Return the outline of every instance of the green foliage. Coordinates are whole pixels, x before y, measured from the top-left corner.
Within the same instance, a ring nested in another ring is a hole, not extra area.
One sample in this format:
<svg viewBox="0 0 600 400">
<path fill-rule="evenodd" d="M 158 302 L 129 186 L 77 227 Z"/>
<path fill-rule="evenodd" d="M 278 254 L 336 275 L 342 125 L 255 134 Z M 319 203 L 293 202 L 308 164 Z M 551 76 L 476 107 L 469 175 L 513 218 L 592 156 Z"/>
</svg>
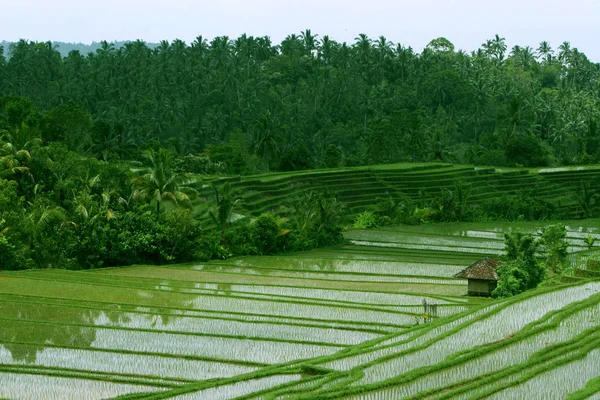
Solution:
<svg viewBox="0 0 600 400">
<path fill-rule="evenodd" d="M 157 151 L 150 149 L 143 153 L 147 166 L 133 169 L 133 197 L 145 202 L 154 202 L 157 214 L 161 213 L 161 206 L 165 203 L 172 203 L 178 206 L 190 206 L 191 198 L 197 195 L 197 191 L 193 186 L 195 183 L 195 179 L 189 175 L 178 173 L 175 171 L 173 163 L 174 154 L 165 149 L 161 148 Z"/>
<path fill-rule="evenodd" d="M 521 263 L 514 261 L 510 261 L 505 263 L 504 263 L 497 268 L 497 272 L 500 277 L 496 288 L 491 295 L 495 298 L 506 298 L 514 296 L 526 290 L 525 282 L 528 278 L 526 271 L 522 267 Z"/>
<path fill-rule="evenodd" d="M 512 137 L 506 145 L 506 154 L 507 160 L 510 165 L 518 165 L 526 167 L 541 167 L 550 165 L 551 161 L 551 156 L 548 152 L 547 148 L 543 146 L 539 138 L 531 135 L 519 135 L 521 136 Z"/>
<path fill-rule="evenodd" d="M 35 107 L 31 99 L 24 97 L 18 97 L 8 97 L 0 98 L 0 109 L 3 113 L 6 126 L 10 129 L 20 126 L 24 124 L 30 126 L 36 126 L 41 119 L 39 111 Z"/>
<path fill-rule="evenodd" d="M 214 199 L 215 203 L 213 209 L 209 210 L 209 215 L 221 232 L 220 244 L 224 247 L 226 239 L 226 233 L 227 229 L 231 223 L 232 214 L 235 207 L 241 200 L 239 197 L 235 197 L 235 194 L 232 192 L 230 183 L 226 182 L 220 191 L 213 184 L 213 188 L 215 195 Z"/>
<path fill-rule="evenodd" d="M 89 112 L 71 100 L 52 109 L 45 114 L 41 123 L 43 133 L 43 137 L 46 142 L 61 141 L 65 142 L 70 149 L 83 149 L 89 140 L 88 133 L 93 124 Z"/>
<path fill-rule="evenodd" d="M 339 243 L 343 240 L 341 221 L 343 217 L 345 206 L 337 200 L 335 196 L 330 193 L 317 193 L 311 191 L 298 198 L 291 201 L 287 207 L 288 213 L 290 217 L 288 222 L 291 230 L 289 239 L 290 245 L 289 250 L 305 250 L 316 247 L 332 245 Z"/>
<path fill-rule="evenodd" d="M 239 145 L 229 142 L 230 143 L 225 142 L 218 145 L 213 145 L 209 144 L 202 154 L 206 156 L 212 164 L 212 168 L 210 168 L 206 171 L 200 171 L 186 170 L 192 172 L 212 173 L 217 172 L 230 175 L 238 175 L 247 173 L 249 167 L 248 166 L 244 155 Z"/>
<path fill-rule="evenodd" d="M 559 208 L 554 204 L 542 198 L 536 194 L 536 188 L 527 190 L 521 190 L 515 195 L 503 195 L 499 197 L 495 197 L 482 201 L 476 211 L 481 217 L 485 216 L 492 219 L 505 220 L 542 220 L 561 217 Z"/>
<path fill-rule="evenodd" d="M 18 270 L 28 268 L 27 261 L 22 251 L 19 250 L 15 244 L 11 243 L 7 235 L 8 229 L 5 225 L 5 220 L 0 219 L 0 270 Z"/>
<path fill-rule="evenodd" d="M 505 245 L 507 262 L 497 269 L 499 279 L 497 288 L 493 291 L 492 296 L 496 298 L 509 297 L 528 289 L 535 288 L 546 277 L 546 268 L 537 261 L 536 254 L 541 243 L 531 235 L 522 233 L 519 229 L 515 231 L 505 234 Z"/>
<path fill-rule="evenodd" d="M 259 255 L 264 255 L 273 254 L 277 249 L 277 239 L 280 233 L 280 228 L 277 222 L 276 217 L 270 214 L 262 214 L 253 222 L 251 230 L 252 241 Z"/>
<path fill-rule="evenodd" d="M 159 220 L 161 227 L 160 233 L 158 237 L 160 245 L 160 251 L 161 257 L 164 261 L 179 263 L 193 261 L 199 258 L 199 254 L 202 250 L 202 238 L 203 234 L 200 222 L 196 220 L 190 210 L 177 209 L 167 213 L 164 217 Z"/>
<path fill-rule="evenodd" d="M 591 250 L 594 245 L 596 241 L 596 238 L 593 236 L 592 235 L 588 235 L 585 239 L 585 242 L 589 250 Z"/>
<path fill-rule="evenodd" d="M 368 210 L 361 213 L 356 216 L 353 224 L 353 228 L 358 229 L 367 229 L 374 228 L 378 226 L 377 218 L 375 214 L 371 211 Z"/>
<path fill-rule="evenodd" d="M 447 69 L 442 71 L 436 72 L 429 74 L 423 83 L 423 89 L 426 94 L 426 100 L 431 107 L 448 107 L 461 108 L 469 105 L 471 98 L 471 93 L 469 87 L 461 77 L 457 71 Z"/>
<path fill-rule="evenodd" d="M 568 244 L 566 240 L 567 231 L 565 226 L 561 224 L 553 224 L 545 227 L 541 229 L 541 236 L 540 243 L 543 249 L 547 253 L 547 257 L 545 263 L 546 268 L 556 273 L 560 273 L 564 269 L 568 251 Z"/>
<path fill-rule="evenodd" d="M 209 175 L 220 173 L 222 169 L 222 165 L 211 161 L 210 157 L 205 155 L 189 154 L 183 157 L 177 158 L 174 162 L 174 169 L 178 172 L 184 172 Z"/>
<path fill-rule="evenodd" d="M 344 156 L 343 151 L 333 144 L 330 144 L 327 148 L 323 159 L 323 163 L 325 167 L 330 168 L 335 168 L 343 166 Z"/>
<path fill-rule="evenodd" d="M 225 174 L 254 173 L 256 159 L 264 170 L 276 169 L 295 170 L 309 168 L 312 160 L 320 166 L 340 167 L 339 150 L 344 149 L 342 160 L 345 165 L 448 158 L 458 145 L 481 146 L 486 154 L 472 158 L 475 163 L 501 165 L 505 149 L 510 165 L 546 165 L 553 160 L 552 152 L 564 163 L 597 161 L 600 112 L 597 97 L 598 66 L 577 49 L 565 48 L 557 58 L 548 44 L 536 58 L 532 49 L 516 46 L 508 59 L 505 39 L 497 35 L 469 53 L 455 50 L 454 45 L 444 37 L 434 38 L 421 53 L 381 38 L 374 40 L 363 34 L 349 44 L 311 34 L 307 36 L 291 34 L 280 44 L 272 43 L 269 38 L 243 35 L 234 40 L 219 38 L 209 44 L 205 39 L 187 44 L 179 40 L 157 46 L 142 42 L 93 44 L 94 52 L 72 52 L 63 58 L 60 52 L 75 46 L 21 41 L 10 45 L 10 59 L 0 58 L 0 101 L 0 128 L 39 124 L 41 117 L 36 107 L 45 112 L 43 137 L 47 140 L 64 140 L 70 149 L 83 153 L 89 150 L 102 159 L 133 159 L 150 140 L 175 149 L 179 157 L 205 152 L 208 146 L 233 145 L 240 154 L 225 152 L 209 157 L 214 164 L 221 164 Z M 236 131 L 246 136 L 245 143 L 230 140 Z M 311 157 L 300 157 L 299 142 L 305 146 Z M 89 124 L 88 112 L 95 122 L 90 137 L 86 134 Z"/>
<path fill-rule="evenodd" d="M 458 181 L 453 191 L 444 188 L 439 195 L 433 198 L 429 207 L 431 211 L 431 220 L 438 222 L 463 221 L 468 218 L 469 211 L 468 200 L 470 193 L 470 189 Z"/>
<path fill-rule="evenodd" d="M 289 171 L 304 170 L 312 168 L 314 166 L 311 155 L 308 150 L 304 143 L 299 143 L 294 145 L 281 154 L 279 170 L 284 171 Z"/>
</svg>

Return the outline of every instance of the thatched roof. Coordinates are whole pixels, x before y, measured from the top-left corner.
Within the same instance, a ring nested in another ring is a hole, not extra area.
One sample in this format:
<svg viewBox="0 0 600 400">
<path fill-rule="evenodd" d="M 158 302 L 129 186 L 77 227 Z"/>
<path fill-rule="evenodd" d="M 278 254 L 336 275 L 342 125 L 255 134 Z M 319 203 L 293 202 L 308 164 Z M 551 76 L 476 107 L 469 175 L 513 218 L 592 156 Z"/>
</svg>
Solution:
<svg viewBox="0 0 600 400">
<path fill-rule="evenodd" d="M 496 271 L 496 269 L 499 265 L 498 261 L 492 258 L 486 257 L 477 261 L 467 268 L 463 270 L 455 275 L 456 278 L 472 279 L 485 280 L 490 280 L 497 281 L 499 277 Z"/>
</svg>

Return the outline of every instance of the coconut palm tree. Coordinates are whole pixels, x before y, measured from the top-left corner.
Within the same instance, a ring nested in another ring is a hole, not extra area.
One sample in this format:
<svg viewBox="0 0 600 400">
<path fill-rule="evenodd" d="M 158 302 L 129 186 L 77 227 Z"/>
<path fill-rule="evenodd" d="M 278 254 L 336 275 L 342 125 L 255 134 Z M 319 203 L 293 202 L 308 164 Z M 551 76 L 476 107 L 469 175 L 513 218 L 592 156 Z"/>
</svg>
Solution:
<svg viewBox="0 0 600 400">
<path fill-rule="evenodd" d="M 213 184 L 213 188 L 215 195 L 215 208 L 209 211 L 209 215 L 215 224 L 220 228 L 221 234 L 221 245 L 225 245 L 225 237 L 226 231 L 231 222 L 232 213 L 235 207 L 241 200 L 241 198 L 236 198 L 232 192 L 229 182 L 226 182 L 223 186 L 220 192 Z"/>
<path fill-rule="evenodd" d="M 12 131 L 0 131 L 0 178 L 11 176 L 18 172 L 24 172 L 28 171 L 27 165 L 31 159 L 31 151 L 34 146 L 41 143 L 39 131 L 38 127 L 30 127 L 23 123 Z"/>
<path fill-rule="evenodd" d="M 279 147 L 277 141 L 277 135 L 281 130 L 271 111 L 267 111 L 261 115 L 254 125 L 254 129 L 255 133 L 252 145 L 252 149 L 255 154 L 261 158 L 267 170 L 269 169 L 270 163 L 278 158 L 279 152 Z"/>
<path fill-rule="evenodd" d="M 156 213 L 160 214 L 162 204 L 169 202 L 177 205 L 191 205 L 191 199 L 199 193 L 193 186 L 197 181 L 188 174 L 176 173 L 173 167 L 174 154 L 169 151 L 161 147 L 158 151 L 151 149 L 144 152 L 143 156 L 148 166 L 133 169 L 133 198 L 144 201 L 156 203 Z"/>
<path fill-rule="evenodd" d="M 550 45 L 548 41 L 542 41 L 537 49 L 537 53 L 538 57 L 548 64 L 551 64 L 553 60 L 554 52 Z"/>
<path fill-rule="evenodd" d="M 313 35 L 310 29 L 306 29 L 305 31 L 301 33 L 300 38 L 303 42 L 304 50 L 306 55 L 310 56 L 314 56 L 319 48 L 320 43 L 318 39 L 319 35 L 315 34 Z"/>
<path fill-rule="evenodd" d="M 46 203 L 42 198 L 32 204 L 30 209 L 23 216 L 21 223 L 21 229 L 28 239 L 29 247 L 32 252 L 32 257 L 41 268 L 42 266 L 42 258 L 38 248 L 46 237 L 52 233 L 52 229 L 56 226 L 62 227 L 71 224 L 68 220 L 65 210 L 52 204 Z M 36 185 L 34 192 L 37 192 L 38 186 Z"/>
</svg>

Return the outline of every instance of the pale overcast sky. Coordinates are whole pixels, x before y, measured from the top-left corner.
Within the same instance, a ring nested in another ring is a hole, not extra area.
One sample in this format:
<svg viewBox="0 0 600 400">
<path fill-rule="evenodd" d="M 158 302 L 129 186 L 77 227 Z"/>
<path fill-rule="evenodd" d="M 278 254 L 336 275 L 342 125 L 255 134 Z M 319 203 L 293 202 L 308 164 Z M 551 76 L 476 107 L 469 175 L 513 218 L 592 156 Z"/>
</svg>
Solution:
<svg viewBox="0 0 600 400">
<path fill-rule="evenodd" d="M 471 52 L 497 33 L 506 38 L 509 48 L 516 44 L 537 48 L 540 41 L 548 40 L 554 49 L 564 41 L 569 41 L 596 62 L 600 62 L 600 2 L 596 0 L 506 0 L 493 2 L 484 0 L 344 0 L 317 0 L 289 1 L 261 0 L 217 0 L 209 1 L 173 0 L 0 0 L 0 40 L 14 41 L 20 38 L 39 41 L 50 40 L 87 43 L 103 40 L 130 40 L 141 39 L 151 42 L 179 38 L 189 43 L 199 34 L 209 39 L 224 35 L 234 38 L 243 33 L 256 36 L 269 35 L 274 43 L 279 43 L 287 34 L 300 32 L 307 28 L 320 35 L 327 35 L 338 41 L 353 42 L 358 33 L 367 33 L 372 39 L 382 35 L 393 42 L 411 46 L 419 51 L 433 38 L 444 36 L 458 47 Z"/>
</svg>

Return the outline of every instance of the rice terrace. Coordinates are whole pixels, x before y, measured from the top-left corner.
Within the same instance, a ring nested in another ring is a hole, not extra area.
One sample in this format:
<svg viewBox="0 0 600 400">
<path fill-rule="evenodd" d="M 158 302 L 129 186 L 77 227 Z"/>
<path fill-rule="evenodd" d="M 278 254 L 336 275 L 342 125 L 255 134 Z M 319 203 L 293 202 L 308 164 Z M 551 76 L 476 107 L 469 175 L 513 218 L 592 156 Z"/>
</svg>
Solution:
<svg viewBox="0 0 600 400">
<path fill-rule="evenodd" d="M 506 0 L 500 3 L 463 1 L 275 2 L 271 0 L 197 2 L 186 0 L 154 1 L 30 1 L 4 2 L 0 10 L 0 400 L 200 399 L 269 400 L 405 399 L 600 400 L 600 68 L 598 48 L 600 2 L 580 0 L 551 4 Z M 332 32 L 281 32 L 312 24 Z M 457 39 L 422 36 L 446 31 Z M 566 33 L 575 41 L 553 42 Z M 493 34 L 502 28 L 515 37 Z"/>
<path fill-rule="evenodd" d="M 501 300 L 467 295 L 467 281 L 453 276 L 483 257 L 499 257 L 504 251 L 504 233 L 517 230 L 539 236 L 540 229 L 554 222 L 449 222 L 346 230 L 342 245 L 273 256 L 242 256 L 219 261 L 158 266 L 143 265 L 76 271 L 52 269 L 0 273 L 0 398 L 247 399 L 443 399 L 482 398 L 505 399 L 598 398 L 600 394 L 600 283 L 590 261 L 600 253 L 590 242 L 600 237 L 599 219 L 564 220 L 568 245 L 567 272 L 556 275 L 538 288 Z M 546 196 L 564 198 L 565 206 L 576 212 L 577 206 L 569 201 L 569 185 L 581 177 L 600 173 L 598 168 L 505 171 L 438 164 L 402 165 L 250 177 L 232 182 L 232 189 L 256 194 L 245 202 L 246 211 L 258 213 L 291 186 L 300 191 L 337 182 L 339 195 L 357 215 L 377 194 L 377 185 L 402 187 L 405 193 L 435 191 L 459 178 L 473 187 L 470 201 L 480 201 L 538 180 L 548 181 Z"/>
</svg>

